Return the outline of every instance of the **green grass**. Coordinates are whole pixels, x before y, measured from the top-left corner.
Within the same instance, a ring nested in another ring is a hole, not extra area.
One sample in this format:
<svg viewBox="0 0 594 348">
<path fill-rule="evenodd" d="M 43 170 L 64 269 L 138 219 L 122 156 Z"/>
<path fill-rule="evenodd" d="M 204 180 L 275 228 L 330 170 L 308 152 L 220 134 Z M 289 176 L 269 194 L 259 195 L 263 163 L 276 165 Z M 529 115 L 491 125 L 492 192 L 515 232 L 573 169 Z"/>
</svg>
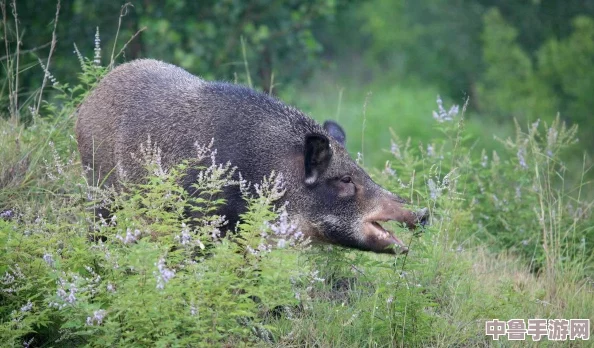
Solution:
<svg viewBox="0 0 594 348">
<path fill-rule="evenodd" d="M 455 114 L 452 121 L 440 123 L 432 118 L 437 90 L 384 82 L 365 85 L 345 84 L 341 97 L 335 80 L 321 76 L 309 86 L 288 88 L 282 96 L 319 120 L 336 119 L 346 127 L 350 152 L 364 154 L 364 165 L 379 184 L 432 212 L 431 225 L 418 234 L 394 225 L 389 227 L 411 246 L 408 256 L 393 257 L 331 247 L 308 247 L 298 242 L 296 247 L 259 251 L 259 245 L 268 242 L 261 233 L 271 234 L 270 226 L 283 219 L 282 208 L 274 207 L 275 189 L 261 196 L 244 196 L 250 209 L 239 227 L 241 238 L 214 240 L 210 237 L 220 223 L 219 217 L 209 214 L 190 227 L 183 211 L 191 202 L 207 213 L 222 202 L 205 199 L 230 183 L 227 167 L 211 173 L 197 197 L 189 197 L 177 183 L 185 165 L 149 178 L 147 183 L 118 194 L 87 186 L 73 135 L 74 109 L 106 69 L 82 59 L 81 83 L 73 87 L 56 85 L 60 99 L 51 100 L 25 125 L 13 114 L 0 120 L 0 238 L 0 339 L 8 346 L 22 346 L 26 341 L 41 346 L 136 346 L 425 347 L 537 346 L 532 342 L 493 341 L 483 333 L 486 319 L 579 318 L 594 320 L 593 261 L 594 222 L 590 183 L 583 178 L 584 171 L 565 168 L 565 155 L 573 149 L 576 131 L 559 121 L 528 127 L 483 123 L 478 115 Z M 92 201 L 118 208 L 116 221 L 99 221 L 92 215 Z M 539 346 L 563 346 L 569 343 L 544 341 Z M 492 141 L 494 132 L 510 139 L 504 142 Z M 564 179 L 569 175 L 582 179 L 575 182 Z"/>
</svg>

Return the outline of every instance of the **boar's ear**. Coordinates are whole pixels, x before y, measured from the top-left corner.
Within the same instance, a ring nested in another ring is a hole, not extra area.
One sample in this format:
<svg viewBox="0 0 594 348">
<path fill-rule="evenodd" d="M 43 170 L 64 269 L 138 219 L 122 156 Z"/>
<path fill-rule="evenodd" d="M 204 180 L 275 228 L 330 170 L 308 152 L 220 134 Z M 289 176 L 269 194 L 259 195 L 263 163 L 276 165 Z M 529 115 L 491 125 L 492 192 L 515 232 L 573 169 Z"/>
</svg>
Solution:
<svg viewBox="0 0 594 348">
<path fill-rule="evenodd" d="M 309 185 L 315 183 L 321 174 L 325 171 L 329 164 L 332 156 L 329 139 L 325 135 L 319 134 L 309 134 L 305 137 L 304 152 L 305 179 L 305 183 Z"/>
<path fill-rule="evenodd" d="M 324 122 L 323 127 L 330 135 L 342 145 L 345 146 L 346 136 L 344 131 L 342 127 L 337 123 L 334 121 L 328 120 Z"/>
</svg>

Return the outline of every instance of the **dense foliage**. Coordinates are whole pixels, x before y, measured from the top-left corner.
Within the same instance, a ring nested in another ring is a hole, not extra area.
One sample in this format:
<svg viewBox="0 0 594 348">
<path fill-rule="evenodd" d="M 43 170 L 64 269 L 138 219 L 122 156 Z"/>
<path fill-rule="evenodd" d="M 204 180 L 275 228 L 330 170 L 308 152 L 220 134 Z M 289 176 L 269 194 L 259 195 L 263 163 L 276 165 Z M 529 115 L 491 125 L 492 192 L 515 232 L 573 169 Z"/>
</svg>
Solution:
<svg viewBox="0 0 594 348">
<path fill-rule="evenodd" d="M 119 48 L 129 41 L 119 56 L 118 62 L 144 57 L 156 58 L 176 64 L 206 78 L 230 80 L 236 79 L 237 72 L 245 72 L 244 57 L 248 60 L 254 84 L 267 91 L 273 88 L 273 83 L 305 78 L 316 64 L 315 59 L 322 49 L 311 30 L 313 23 L 331 20 L 338 7 L 337 2 L 328 0 L 310 1 L 293 0 L 289 1 L 269 0 L 243 1 L 163 1 L 121 2 L 80 0 L 63 2 L 56 18 L 56 2 L 49 1 L 41 4 L 34 0 L 21 0 L 6 4 L 8 26 L 3 28 L 10 45 L 10 54 L 16 53 L 15 37 L 20 36 L 22 45 L 20 66 L 25 91 L 33 91 L 38 85 L 37 73 L 29 68 L 38 69 L 38 57 L 45 63 L 50 47 L 47 36 L 34 34 L 47 32 L 47 28 L 56 24 L 56 54 L 50 67 L 54 74 L 68 78 L 65 82 L 72 82 L 76 71 L 72 55 L 73 43 L 77 44 L 83 54 L 88 55 L 94 48 L 90 39 L 94 36 L 96 28 L 100 28 L 105 47 L 118 47 L 118 51 L 105 50 L 98 55 L 108 61 L 118 56 Z M 15 26 L 11 12 L 15 7 L 20 28 Z"/>
<path fill-rule="evenodd" d="M 536 1 L 446 0 L 411 1 L 371 0 L 342 14 L 343 28 L 333 27 L 332 35 L 324 36 L 321 42 L 348 57 L 355 46 L 375 75 L 399 79 L 419 78 L 425 83 L 436 84 L 441 92 L 459 101 L 470 97 L 469 107 L 480 113 L 481 118 L 508 119 L 513 117 L 533 122 L 540 118 L 552 122 L 559 111 L 564 120 L 579 123 L 582 127 L 581 137 L 585 147 L 594 144 L 585 130 L 592 128 L 592 101 L 594 74 L 590 68 L 594 63 L 594 2 L 585 0 L 557 1 Z M 336 34 L 349 32 L 355 37 L 347 42 L 335 40 Z M 360 31 L 351 30 L 353 23 L 360 27 Z"/>
</svg>

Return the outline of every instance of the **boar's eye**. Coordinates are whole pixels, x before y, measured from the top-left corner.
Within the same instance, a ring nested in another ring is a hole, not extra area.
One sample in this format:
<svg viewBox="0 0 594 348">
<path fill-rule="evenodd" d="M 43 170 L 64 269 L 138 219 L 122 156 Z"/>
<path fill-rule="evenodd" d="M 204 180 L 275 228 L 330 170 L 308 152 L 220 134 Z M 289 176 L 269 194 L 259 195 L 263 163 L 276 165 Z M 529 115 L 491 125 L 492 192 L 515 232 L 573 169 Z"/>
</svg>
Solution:
<svg viewBox="0 0 594 348">
<path fill-rule="evenodd" d="M 344 198 L 353 198 L 356 193 L 356 186 L 353 181 L 352 177 L 348 175 L 346 175 L 339 178 L 335 178 L 337 179 L 337 193 L 339 197 Z"/>
<path fill-rule="evenodd" d="M 353 182 L 351 177 L 347 175 L 345 177 L 344 175 L 341 179 L 340 178 L 341 182 L 345 183 L 349 184 L 347 183 L 351 183 Z"/>
</svg>

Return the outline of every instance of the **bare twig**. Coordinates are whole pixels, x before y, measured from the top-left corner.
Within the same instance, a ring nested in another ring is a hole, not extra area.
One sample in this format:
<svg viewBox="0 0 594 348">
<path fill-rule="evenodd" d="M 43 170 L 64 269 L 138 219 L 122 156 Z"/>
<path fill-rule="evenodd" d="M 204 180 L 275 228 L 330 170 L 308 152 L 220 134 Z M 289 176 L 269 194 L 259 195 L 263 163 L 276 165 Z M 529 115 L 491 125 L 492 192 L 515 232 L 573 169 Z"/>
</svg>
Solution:
<svg viewBox="0 0 594 348">
<path fill-rule="evenodd" d="M 10 73 L 11 69 L 12 59 L 10 52 L 10 47 L 8 41 L 8 30 L 6 14 L 6 4 L 4 0 L 0 2 L 0 8 L 2 12 L 3 24 L 4 34 L 5 50 L 7 59 L 6 70 L 7 77 L 8 81 L 9 96 L 10 110 L 12 110 L 12 95 L 11 91 L 12 83 L 12 74 Z"/>
<path fill-rule="evenodd" d="M 120 29 L 121 28 L 122 18 L 128 14 L 128 7 L 134 7 L 132 3 L 129 2 L 124 4 L 121 8 L 118 24 L 111 55 L 110 59 L 109 70 L 113 69 L 114 61 L 114 56 L 115 50 L 117 43 L 118 38 Z M 131 40 L 124 46 L 124 49 L 127 45 Z M 132 37 L 133 39 L 136 35 L 136 34 Z M 144 27 L 143 29 L 140 30 L 144 30 Z M 138 33 L 141 31 L 137 32 Z"/>
<path fill-rule="evenodd" d="M 15 35 L 17 40 L 16 51 L 16 55 L 15 59 L 16 61 L 15 68 L 14 87 L 12 91 L 13 107 L 12 116 L 15 120 L 18 119 L 18 100 L 19 78 L 19 68 L 20 54 L 21 38 L 19 34 L 18 17 L 16 2 L 16 0 L 12 0 L 11 6 L 12 8 L 12 14 L 14 19 L 15 31 Z"/>
<path fill-rule="evenodd" d="M 147 27 L 145 26 L 138 30 L 126 43 L 121 49 L 117 55 L 112 59 L 112 62 L 120 56 L 126 48 L 130 42 L 136 38 L 141 32 L 147 29 Z"/>
<path fill-rule="evenodd" d="M 20 55 L 23 55 L 27 53 L 31 53 L 42 49 L 50 45 L 51 43 L 52 42 L 48 42 L 44 44 L 30 49 L 20 51 Z M 9 55 L 7 53 L 7 55 L 0 57 L 0 62 L 6 60 L 15 56 L 17 54 L 13 54 Z"/>
<path fill-rule="evenodd" d="M 35 115 L 39 114 L 40 105 L 41 105 L 43 91 L 47 82 L 52 55 L 54 51 L 57 40 L 56 32 L 57 28 L 57 25 L 59 17 L 60 5 L 61 5 L 60 0 L 57 1 L 56 10 L 52 35 L 51 45 L 47 60 L 45 67 L 44 75 L 37 103 L 35 110 Z"/>
</svg>

